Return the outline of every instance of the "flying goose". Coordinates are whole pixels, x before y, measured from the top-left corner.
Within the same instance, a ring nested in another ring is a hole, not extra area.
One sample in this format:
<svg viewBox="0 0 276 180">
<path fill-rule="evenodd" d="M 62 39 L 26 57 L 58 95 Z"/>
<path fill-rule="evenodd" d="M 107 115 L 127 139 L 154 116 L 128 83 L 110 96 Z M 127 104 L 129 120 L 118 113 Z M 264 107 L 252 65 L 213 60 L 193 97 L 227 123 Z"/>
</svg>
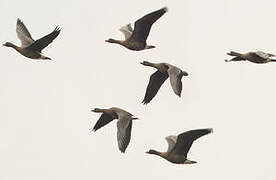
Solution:
<svg viewBox="0 0 276 180">
<path fill-rule="evenodd" d="M 167 136 L 166 139 L 168 146 L 167 152 L 160 152 L 151 149 L 145 153 L 152 154 L 154 154 L 159 156 L 173 163 L 180 164 L 193 164 L 198 162 L 190 160 L 187 159 L 187 155 L 194 141 L 199 138 L 212 132 L 213 132 L 213 129 L 199 129 L 195 130 L 191 130 L 178 135 L 179 136 Z"/>
<path fill-rule="evenodd" d="M 119 150 L 123 153 L 124 153 L 129 143 L 131 138 L 132 120 L 134 120 L 138 119 L 128 112 L 122 109 L 116 107 L 112 107 L 112 108 L 107 109 L 103 109 L 95 108 L 96 109 L 90 111 L 94 112 L 99 113 L 103 113 L 102 114 L 99 119 L 96 123 L 93 129 L 93 131 L 96 131 L 110 122 L 115 119 L 118 119 L 117 124 L 117 138 Z"/>
<path fill-rule="evenodd" d="M 143 102 L 144 104 L 148 104 L 154 97 L 155 96 L 162 85 L 166 80 L 169 76 L 170 80 L 170 83 L 175 94 L 180 97 L 181 95 L 182 88 L 182 84 L 181 80 L 183 76 L 188 76 L 188 72 L 183 71 L 179 68 L 167 63 L 153 63 L 146 61 L 140 63 L 143 65 L 153 67 L 157 69 L 157 71 L 151 75 L 149 83 L 146 90 L 145 96 Z"/>
<path fill-rule="evenodd" d="M 275 59 L 271 59 L 271 57 L 275 57 L 275 55 L 273 54 L 262 52 L 263 51 L 250 52 L 243 54 L 232 51 L 229 53 L 227 53 L 227 55 L 234 56 L 236 56 L 230 60 L 225 60 L 226 62 L 235 61 L 243 61 L 247 60 L 251 62 L 261 64 L 261 63 L 276 62 L 276 60 Z"/>
<path fill-rule="evenodd" d="M 17 19 L 16 30 L 17 35 L 21 42 L 21 47 L 19 47 L 10 42 L 6 42 L 3 46 L 15 48 L 14 49 L 24 56 L 33 59 L 50 59 L 48 60 L 52 59 L 41 54 L 41 51 L 46 47 L 59 35 L 60 31 L 59 27 L 57 26 L 54 30 L 54 31 L 47 35 L 35 41 L 31 36 L 31 35 L 26 27 L 23 22 L 19 19 Z"/>
<path fill-rule="evenodd" d="M 146 41 L 150 31 L 151 27 L 155 21 L 157 21 L 162 15 L 168 11 L 167 7 L 165 7 L 161 9 L 148 14 L 139 19 L 135 22 L 134 30 L 132 29 L 131 24 L 127 24 L 127 25 L 120 28 L 120 31 L 124 34 L 125 38 L 125 40 L 116 40 L 111 38 L 107 40 L 106 41 L 106 42 L 119 44 L 131 50 L 139 51 L 140 50 L 155 48 L 155 46 L 149 45 L 147 45 Z"/>
</svg>

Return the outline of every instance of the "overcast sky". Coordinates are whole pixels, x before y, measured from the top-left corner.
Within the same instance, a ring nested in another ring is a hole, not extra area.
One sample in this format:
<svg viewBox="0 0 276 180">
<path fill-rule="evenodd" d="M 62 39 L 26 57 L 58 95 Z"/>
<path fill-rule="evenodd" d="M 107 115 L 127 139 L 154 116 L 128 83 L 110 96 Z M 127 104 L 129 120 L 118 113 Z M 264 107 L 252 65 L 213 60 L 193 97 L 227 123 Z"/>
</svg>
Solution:
<svg viewBox="0 0 276 180">
<path fill-rule="evenodd" d="M 146 0 L 134 1 L 81 1 L 59 0 L 36 1 L 0 0 L 1 31 L 0 36 L 1 44 L 7 41 L 20 45 L 15 32 L 16 19 L 20 18 L 26 25 L 35 40 L 51 32 L 57 24 L 62 28 L 61 33 L 43 52 L 46 56 L 51 57 L 53 61 L 31 60 L 21 55 L 11 48 L 0 47 L 0 110 L 0 180 L 65 180 L 118 179 L 183 179 L 196 180 L 200 179 L 219 180 L 247 179 L 254 180 L 275 180 L 275 134 L 276 64 L 271 63 L 262 65 L 248 62 L 227 63 L 223 60 L 229 57 L 225 54 L 232 50 L 243 52 L 259 50 L 276 54 L 275 0 L 252 1 L 248 0 L 220 0 L 150 1 Z M 120 46 L 103 42 L 108 38 L 122 39 L 120 27 L 166 5 L 170 10 L 154 24 L 147 42 L 157 48 L 138 52 L 131 51 Z M 187 157 L 199 163 L 190 165 L 175 165 L 159 157 L 146 154 L 145 150 L 154 149 L 164 151 L 168 148 L 164 138 L 169 135 L 175 135 L 195 128 L 214 128 L 214 133 L 201 138 L 194 143 Z M 169 81 L 165 82 L 152 102 L 146 106 L 141 104 L 150 76 L 155 70 L 138 63 L 144 60 L 155 62 L 165 62 L 175 65 L 188 72 L 189 76 L 182 79 L 183 85 L 182 98 L 177 97 L 171 89 Z M 91 131 L 100 115 L 89 111 L 95 107 L 108 108 L 113 106 L 123 108 L 141 119 L 133 123 L 132 138 L 125 154 L 119 152 L 116 139 L 116 120 L 95 133 Z"/>
</svg>

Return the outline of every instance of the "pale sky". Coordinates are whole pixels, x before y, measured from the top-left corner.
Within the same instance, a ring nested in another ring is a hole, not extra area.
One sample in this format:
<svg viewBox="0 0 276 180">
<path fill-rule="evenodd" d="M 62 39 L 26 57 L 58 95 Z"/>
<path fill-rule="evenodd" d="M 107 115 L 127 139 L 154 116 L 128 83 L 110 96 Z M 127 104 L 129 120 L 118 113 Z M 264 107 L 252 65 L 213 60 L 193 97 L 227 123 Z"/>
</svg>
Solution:
<svg viewBox="0 0 276 180">
<path fill-rule="evenodd" d="M 9 41 L 19 45 L 15 30 L 16 19 L 20 18 L 26 25 L 35 40 L 51 32 L 58 24 L 62 29 L 60 35 L 42 52 L 47 56 L 51 57 L 53 61 L 33 60 L 24 57 L 11 48 L 1 47 L 0 76 L 1 85 L 0 92 L 0 160 L 0 180 L 51 180 L 131 179 L 135 180 L 148 179 L 183 179 L 196 180 L 200 179 L 217 180 L 247 179 L 254 180 L 272 180 L 276 178 L 275 171 L 276 152 L 275 134 L 276 64 L 255 64 L 248 62 L 227 63 L 223 60 L 229 57 L 225 54 L 230 51 L 245 52 L 259 50 L 276 54 L 275 31 L 276 1 L 272 0 L 253 1 L 249 0 L 222 0 L 197 1 L 193 0 L 177 1 L 162 0 L 150 1 L 146 0 L 134 1 L 74 1 L 0 0 L 1 31 L 0 38 L 1 44 Z M 132 51 L 118 45 L 110 44 L 103 41 L 111 37 L 117 39 L 123 38 L 120 27 L 166 5 L 170 10 L 154 24 L 147 42 L 157 48 L 138 52 Z M 187 157 L 199 163 L 190 165 L 176 165 L 156 156 L 146 154 L 145 150 L 154 149 L 166 152 L 167 144 L 164 138 L 169 135 L 175 135 L 195 128 L 214 128 L 214 133 L 195 141 Z M 165 82 L 152 102 L 145 106 L 142 102 L 150 75 L 156 70 L 138 64 L 144 60 L 155 62 L 165 62 L 175 65 L 188 72 L 189 76 L 182 79 L 183 85 L 182 98 L 177 97 L 171 89 L 169 81 Z M 113 106 L 123 108 L 141 119 L 133 123 L 132 138 L 125 154 L 120 153 L 117 146 L 116 135 L 116 120 L 95 133 L 91 131 L 100 115 L 89 111 L 95 107 L 108 108 Z"/>
</svg>

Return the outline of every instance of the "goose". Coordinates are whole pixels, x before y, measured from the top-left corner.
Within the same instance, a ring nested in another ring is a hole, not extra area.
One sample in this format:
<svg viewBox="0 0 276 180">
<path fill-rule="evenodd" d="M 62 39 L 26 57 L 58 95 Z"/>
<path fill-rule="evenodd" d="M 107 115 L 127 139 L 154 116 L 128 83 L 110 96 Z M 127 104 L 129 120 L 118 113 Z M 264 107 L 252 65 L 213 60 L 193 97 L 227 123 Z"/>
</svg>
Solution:
<svg viewBox="0 0 276 180">
<path fill-rule="evenodd" d="M 142 50 L 147 49 L 155 48 L 155 46 L 149 45 L 147 45 L 146 41 L 150 31 L 151 27 L 155 21 L 156 21 L 164 14 L 168 11 L 168 7 L 165 7 L 161 9 L 148 14 L 139 19 L 135 22 L 134 30 L 132 29 L 131 24 L 127 24 L 127 25 L 120 28 L 120 31 L 124 34 L 125 38 L 125 40 L 116 40 L 111 38 L 107 40 L 106 41 L 106 42 L 119 44 L 127 48 L 128 49 L 138 51 Z"/>
<path fill-rule="evenodd" d="M 167 63 L 153 63 L 146 61 L 144 61 L 140 63 L 145 66 L 149 66 L 153 67 L 157 69 L 157 71 L 151 75 L 148 86 L 147 87 L 143 102 L 141 103 L 147 104 L 153 99 L 162 85 L 166 80 L 169 76 L 171 86 L 174 92 L 177 96 L 181 97 L 182 85 L 182 84 L 181 80 L 183 76 L 188 76 L 188 72 L 183 71 L 179 68 Z"/>
<path fill-rule="evenodd" d="M 271 59 L 271 57 L 275 57 L 275 55 L 273 54 L 262 52 L 263 51 L 250 52 L 243 54 L 232 51 L 229 53 L 227 53 L 227 55 L 234 56 L 236 56 L 230 60 L 225 60 L 226 62 L 235 61 L 243 61 L 247 60 L 251 62 L 261 64 L 261 63 L 276 62 L 276 60 L 275 59 Z"/>
<path fill-rule="evenodd" d="M 33 59 L 39 59 L 50 60 L 52 59 L 41 54 L 41 51 L 46 47 L 59 35 L 60 31 L 59 27 L 57 26 L 54 30 L 54 31 L 47 35 L 37 40 L 34 40 L 26 27 L 22 21 L 18 18 L 17 21 L 16 27 L 16 31 L 17 35 L 21 42 L 21 47 L 19 47 L 10 42 L 7 42 L 2 46 L 11 47 L 17 51 L 24 56 Z"/>
<path fill-rule="evenodd" d="M 102 114 L 99 119 L 96 123 L 94 127 L 93 126 L 93 131 L 96 131 L 110 122 L 115 119 L 118 119 L 117 124 L 117 137 L 118 147 L 121 152 L 124 153 L 129 143 L 131 138 L 132 120 L 135 120 L 139 118 L 135 117 L 130 113 L 122 109 L 115 107 L 111 107 L 113 108 L 106 109 L 94 108 L 96 109 L 90 111 L 97 113 L 102 113 Z"/>
<path fill-rule="evenodd" d="M 198 162 L 187 159 L 187 155 L 194 141 L 199 138 L 203 136 L 213 132 L 213 131 L 212 127 L 208 129 L 200 129 L 192 130 L 182 133 L 177 136 L 168 136 L 165 138 L 168 144 L 168 147 L 167 152 L 159 152 L 155 150 L 151 149 L 145 153 L 157 155 L 173 163 L 178 164 L 193 164 Z"/>
</svg>

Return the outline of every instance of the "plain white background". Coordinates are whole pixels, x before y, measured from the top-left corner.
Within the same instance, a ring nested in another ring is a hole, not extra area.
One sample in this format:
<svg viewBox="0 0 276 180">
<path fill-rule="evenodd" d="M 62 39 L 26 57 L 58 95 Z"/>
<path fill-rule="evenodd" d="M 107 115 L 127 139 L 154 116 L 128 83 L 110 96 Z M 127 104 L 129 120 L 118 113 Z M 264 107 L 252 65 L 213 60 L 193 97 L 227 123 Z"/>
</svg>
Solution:
<svg viewBox="0 0 276 180">
<path fill-rule="evenodd" d="M 16 19 L 21 18 L 35 40 L 49 33 L 58 25 L 63 29 L 57 39 L 43 51 L 45 55 L 51 57 L 52 61 L 35 60 L 27 59 L 11 48 L 1 47 L 0 52 L 0 111 L 0 180 L 18 180 L 103 179 L 167 179 L 171 178 L 192 180 L 201 179 L 219 180 L 246 179 L 257 180 L 262 179 L 271 180 L 275 179 L 275 130 L 276 64 L 271 63 L 262 65 L 247 62 L 227 63 L 223 60 L 229 57 L 225 54 L 232 50 L 243 52 L 260 50 L 276 54 L 275 33 L 276 2 L 272 0 L 253 1 L 227 0 L 143 1 L 67 1 L 36 1 L 0 0 L 1 29 L 0 38 L 1 43 L 8 41 L 21 45 L 15 34 Z M 155 49 L 136 52 L 128 50 L 120 46 L 103 42 L 108 38 L 122 39 L 123 35 L 118 30 L 121 26 L 134 21 L 146 14 L 166 6 L 170 10 L 154 24 L 147 42 L 151 45 L 156 45 Z M 143 153 L 151 148 L 164 152 L 168 148 L 164 137 L 178 134 L 189 129 L 214 127 L 214 133 L 203 137 L 194 143 L 187 157 L 199 163 L 191 165 L 174 165 L 158 157 Z M 167 62 L 177 66 L 188 72 L 189 76 L 182 79 L 183 85 L 182 98 L 177 97 L 173 92 L 168 81 L 164 83 L 159 92 L 149 105 L 141 105 L 150 75 L 156 70 L 138 64 L 144 60 L 155 62 Z M 91 131 L 100 115 L 89 111 L 95 107 L 108 108 L 113 106 L 121 107 L 141 119 L 133 123 L 132 138 L 125 154 L 119 153 L 116 140 L 116 121 L 95 133 Z"/>
</svg>

